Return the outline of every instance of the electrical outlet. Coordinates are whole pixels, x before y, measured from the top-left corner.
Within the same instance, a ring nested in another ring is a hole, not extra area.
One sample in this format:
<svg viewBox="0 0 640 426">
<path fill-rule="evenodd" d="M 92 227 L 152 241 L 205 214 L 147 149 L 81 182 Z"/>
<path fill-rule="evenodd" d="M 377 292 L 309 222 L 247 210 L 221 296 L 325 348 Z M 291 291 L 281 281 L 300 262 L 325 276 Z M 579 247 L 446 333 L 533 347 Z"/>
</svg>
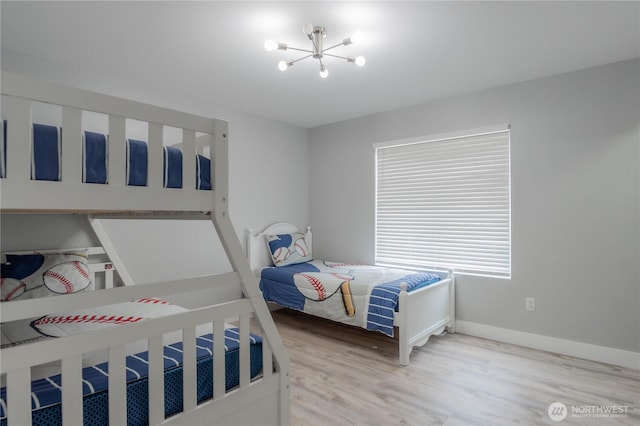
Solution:
<svg viewBox="0 0 640 426">
<path fill-rule="evenodd" d="M 525 301 L 526 303 L 526 310 L 529 311 L 535 311 L 535 298 L 530 297 L 526 297 Z"/>
</svg>

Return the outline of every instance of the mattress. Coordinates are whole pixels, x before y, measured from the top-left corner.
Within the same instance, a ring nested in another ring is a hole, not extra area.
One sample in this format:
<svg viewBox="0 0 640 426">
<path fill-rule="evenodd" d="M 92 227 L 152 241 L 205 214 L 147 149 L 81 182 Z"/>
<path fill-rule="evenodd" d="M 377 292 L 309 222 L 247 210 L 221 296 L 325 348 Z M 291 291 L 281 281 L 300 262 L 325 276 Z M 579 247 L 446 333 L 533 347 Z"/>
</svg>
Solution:
<svg viewBox="0 0 640 426">
<path fill-rule="evenodd" d="M 147 351 L 126 356 L 127 376 L 127 424 L 132 425 L 148 425 L 148 376 Z M 108 363 L 83 368 L 83 411 L 85 425 L 108 425 Z M 32 425 L 44 425 L 59 424 L 61 417 L 61 378 L 59 374 L 32 382 Z M 182 411 L 182 341 L 164 347 L 165 416 L 170 416 Z M 213 361 L 212 354 L 214 338 L 213 334 L 206 334 L 196 338 L 197 352 L 197 402 L 205 401 L 213 397 Z M 226 390 L 231 389 L 239 385 L 239 332 L 237 328 L 227 328 L 225 332 L 225 344 Z M 250 378 L 256 377 L 262 370 L 262 339 L 258 336 L 250 334 Z M 0 391 L 0 425 L 5 426 L 7 422 L 5 410 L 6 391 L 4 387 Z"/>
<path fill-rule="evenodd" d="M 4 323 L 1 330 L 3 347 L 27 344 L 36 340 L 61 338 L 107 328 L 188 312 L 185 308 L 157 298 L 143 298 L 137 300 L 47 315 L 32 319 Z M 105 350 L 85 354 L 82 358 L 82 375 L 85 419 L 90 424 L 108 424 L 108 364 Z M 125 344 L 127 383 L 127 401 L 129 424 L 146 424 L 148 416 L 148 371 L 147 340 L 143 339 Z M 33 424 L 59 424 L 61 408 L 61 379 L 59 361 L 34 366 L 31 370 L 31 387 Z M 182 408 L 182 332 L 179 330 L 163 334 L 165 381 L 165 411 L 167 416 L 179 412 Z M 196 326 L 196 350 L 198 402 L 212 397 L 213 351 L 214 338 L 211 323 Z M 237 386 L 239 378 L 239 330 L 225 323 L 224 341 L 227 390 Z M 252 333 L 249 338 L 251 371 L 250 376 L 255 377 L 262 369 L 262 339 Z M 4 377 L 1 377 L 0 400 L 0 425 L 6 424 L 6 390 L 4 386 Z"/>
<path fill-rule="evenodd" d="M 401 269 L 315 260 L 308 262 L 277 267 L 266 267 L 261 272 L 260 287 L 266 301 L 275 303 L 321 317 L 371 330 L 379 331 L 393 338 L 394 332 L 393 323 L 398 304 L 401 283 L 406 283 L 408 293 L 442 280 L 440 276 L 434 273 L 413 271 Z"/>
</svg>

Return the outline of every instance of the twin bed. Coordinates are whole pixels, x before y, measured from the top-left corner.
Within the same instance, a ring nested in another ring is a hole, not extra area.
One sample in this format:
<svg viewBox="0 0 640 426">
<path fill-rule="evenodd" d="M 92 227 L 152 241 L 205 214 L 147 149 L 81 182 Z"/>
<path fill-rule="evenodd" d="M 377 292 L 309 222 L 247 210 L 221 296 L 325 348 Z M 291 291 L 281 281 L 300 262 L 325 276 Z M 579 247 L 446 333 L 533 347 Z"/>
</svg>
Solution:
<svg viewBox="0 0 640 426">
<path fill-rule="evenodd" d="M 398 329 L 399 359 L 401 365 L 408 366 L 413 346 L 423 346 L 431 336 L 439 334 L 446 330 L 455 333 L 455 281 L 452 272 L 432 271 L 423 272 L 314 259 L 312 255 L 312 239 L 311 228 L 301 233 L 293 224 L 277 223 L 257 234 L 250 231 L 247 240 L 247 252 L 251 268 L 260 280 L 260 288 L 266 301 L 325 318 L 383 333 L 391 337 Z"/>
<path fill-rule="evenodd" d="M 290 416 L 289 360 L 228 215 L 228 139 L 226 122 L 36 80 L 2 72 L 2 128 L 0 144 L 0 207 L 2 215 L 36 213 L 44 220 L 49 213 L 86 215 L 102 246 L 89 248 L 67 247 L 57 250 L 3 253 L 1 321 L 2 325 L 0 423 L 11 425 L 42 424 L 288 424 Z M 216 275 L 139 285 L 134 284 L 102 223 L 103 218 L 199 220 L 209 221 L 217 232 L 233 271 Z M 242 289 L 242 298 L 188 310 L 165 302 L 171 295 L 203 291 L 218 285 L 234 285 Z M 58 122 L 42 124 L 34 112 L 43 104 L 57 106 Z M 130 135 L 131 122 L 145 123 L 145 138 Z M 100 131 L 92 128 L 91 117 L 97 113 L 105 118 L 106 127 Z M 179 142 L 168 141 L 177 128 Z"/>
</svg>

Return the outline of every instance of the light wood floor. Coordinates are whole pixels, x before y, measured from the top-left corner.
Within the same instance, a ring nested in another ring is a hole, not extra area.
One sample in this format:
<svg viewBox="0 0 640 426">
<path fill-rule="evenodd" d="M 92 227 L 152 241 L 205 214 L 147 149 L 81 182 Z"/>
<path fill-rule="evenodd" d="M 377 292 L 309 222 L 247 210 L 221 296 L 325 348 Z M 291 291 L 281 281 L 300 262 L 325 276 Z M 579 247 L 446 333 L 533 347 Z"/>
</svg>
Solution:
<svg viewBox="0 0 640 426">
<path fill-rule="evenodd" d="M 410 367 L 400 367 L 397 357 L 397 341 L 383 335 L 327 321 L 284 309 L 272 313 L 291 359 L 292 405 L 292 425 L 492 425 L 609 424 L 640 425 L 640 373 L 636 370 L 622 368 L 459 334 L 450 334 L 431 338 L 425 346 L 413 349 Z M 561 422 L 553 422 L 547 412 L 549 405 L 560 401 L 568 408 L 568 416 Z M 584 412 L 611 407 L 628 412 L 618 417 L 584 417 Z M 582 418 L 571 412 L 580 409 Z"/>
</svg>

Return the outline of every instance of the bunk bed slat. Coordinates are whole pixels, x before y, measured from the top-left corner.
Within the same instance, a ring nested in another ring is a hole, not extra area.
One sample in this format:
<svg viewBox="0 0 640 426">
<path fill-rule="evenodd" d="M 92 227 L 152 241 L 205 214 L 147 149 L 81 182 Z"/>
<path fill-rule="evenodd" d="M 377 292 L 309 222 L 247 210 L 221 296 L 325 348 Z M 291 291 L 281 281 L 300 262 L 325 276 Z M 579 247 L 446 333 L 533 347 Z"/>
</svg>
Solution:
<svg viewBox="0 0 640 426">
<path fill-rule="evenodd" d="M 196 177 L 196 166 L 195 132 L 190 130 L 183 130 L 183 188 L 187 188 L 192 189 L 196 188 L 195 175 Z"/>
<path fill-rule="evenodd" d="M 215 400 L 222 398 L 225 394 L 226 385 L 225 387 L 226 378 L 224 362 L 215 362 L 218 360 L 223 360 L 225 354 L 224 339 L 214 339 L 213 350 L 214 367 L 213 376 L 213 395 Z M 214 322 L 214 336 L 224 336 L 224 327 L 225 329 L 224 321 L 218 320 Z"/>
<path fill-rule="evenodd" d="M 164 391 L 163 338 L 161 334 L 148 338 L 148 355 L 149 367 L 148 374 L 149 410 L 149 421 L 151 425 L 156 425 L 164 422 Z"/>
<path fill-rule="evenodd" d="M 150 187 L 154 187 L 163 188 L 163 125 L 156 123 L 149 123 L 148 134 L 148 183 Z"/>
<path fill-rule="evenodd" d="M 31 403 L 30 368 L 24 368 L 19 370 L 8 372 L 6 376 L 7 394 L 7 403 L 11 405 L 7 412 L 8 426 L 17 426 L 30 425 L 32 420 Z"/>
<path fill-rule="evenodd" d="M 19 182 L 26 182 L 30 181 L 32 136 L 31 117 L 31 102 L 25 99 L 11 97 L 6 99 L 6 106 L 4 107 L 7 123 L 7 148 L 6 152 L 7 162 L 6 176 Z M 25 144 L 24 141 L 30 141 Z"/>
<path fill-rule="evenodd" d="M 113 288 L 114 286 L 114 277 L 113 270 L 105 270 L 104 273 L 104 278 L 105 280 L 104 285 L 105 289 Z"/>
<path fill-rule="evenodd" d="M 263 362 L 263 377 L 269 379 L 273 374 L 273 362 L 272 353 L 268 339 L 263 336 L 263 346 L 262 350 Z"/>
<path fill-rule="evenodd" d="M 62 182 L 81 182 L 82 180 L 82 130 L 82 111 L 75 108 L 68 107 L 64 107 L 62 113 L 62 127 L 64 130 L 62 133 L 62 150 L 61 154 L 62 164 Z"/>
<path fill-rule="evenodd" d="M 82 359 L 79 355 L 63 359 L 61 363 L 62 374 L 62 417 L 63 425 L 68 426 L 83 424 L 82 385 Z"/>
<path fill-rule="evenodd" d="M 109 423 L 112 425 L 123 425 L 127 423 L 126 380 L 125 347 L 123 344 L 109 347 L 108 364 L 108 394 L 109 416 Z"/>
<path fill-rule="evenodd" d="M 239 332 L 240 344 L 239 348 L 240 352 L 240 360 L 239 358 L 240 366 L 240 387 L 242 388 L 250 384 L 250 363 L 249 340 L 250 318 L 248 314 L 240 316 L 239 327 Z"/>
<path fill-rule="evenodd" d="M 126 149 L 126 121 L 124 117 L 115 115 L 109 115 L 109 130 L 108 151 L 109 155 L 108 168 L 108 185 L 125 186 Z"/>
<path fill-rule="evenodd" d="M 183 329 L 183 399 L 183 408 L 184 412 L 191 411 L 196 408 L 197 402 L 196 365 L 196 333 L 195 326 L 191 326 Z"/>
</svg>

